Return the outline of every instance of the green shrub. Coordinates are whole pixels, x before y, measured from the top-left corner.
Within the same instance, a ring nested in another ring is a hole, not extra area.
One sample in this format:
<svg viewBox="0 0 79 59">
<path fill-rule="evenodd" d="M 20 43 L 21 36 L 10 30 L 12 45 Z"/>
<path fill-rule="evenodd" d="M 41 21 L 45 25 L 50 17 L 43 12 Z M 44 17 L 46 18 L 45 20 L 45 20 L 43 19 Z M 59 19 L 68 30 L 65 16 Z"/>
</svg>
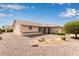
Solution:
<svg viewBox="0 0 79 59">
<path fill-rule="evenodd" d="M 79 35 L 79 21 L 73 21 L 69 22 L 65 24 L 64 25 L 64 31 L 67 33 L 71 34 L 75 34 L 75 37 L 78 38 L 77 35 L 78 33 Z"/>
<path fill-rule="evenodd" d="M 2 32 L 6 32 L 4 31 L 9 32 L 13 32 L 13 29 L 1 29 Z"/>
<path fill-rule="evenodd" d="M 55 32 L 51 32 L 50 34 L 57 34 Z"/>
<path fill-rule="evenodd" d="M 59 35 L 65 35 L 65 33 L 59 33 Z"/>
<path fill-rule="evenodd" d="M 7 32 L 13 32 L 13 29 L 7 29 Z"/>
<path fill-rule="evenodd" d="M 61 35 L 65 35 L 65 33 L 52 33 L 50 34 Z"/>
<path fill-rule="evenodd" d="M 61 37 L 62 40 L 66 41 L 66 38 L 65 37 Z"/>
</svg>

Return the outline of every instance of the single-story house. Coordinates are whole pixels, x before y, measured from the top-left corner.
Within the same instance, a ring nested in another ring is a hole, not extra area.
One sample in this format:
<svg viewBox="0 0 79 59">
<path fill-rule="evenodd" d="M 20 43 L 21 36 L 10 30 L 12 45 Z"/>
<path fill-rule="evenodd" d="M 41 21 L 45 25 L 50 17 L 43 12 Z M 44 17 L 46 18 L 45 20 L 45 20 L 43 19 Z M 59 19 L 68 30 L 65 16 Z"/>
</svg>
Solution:
<svg viewBox="0 0 79 59">
<path fill-rule="evenodd" d="M 52 32 L 55 33 L 58 32 L 56 33 L 60 33 L 64 30 L 63 29 L 61 26 L 49 24 L 43 24 L 30 21 L 18 20 L 14 20 L 13 25 L 13 33 L 16 34 L 30 33 L 41 33 L 45 34 L 52 33 Z"/>
</svg>

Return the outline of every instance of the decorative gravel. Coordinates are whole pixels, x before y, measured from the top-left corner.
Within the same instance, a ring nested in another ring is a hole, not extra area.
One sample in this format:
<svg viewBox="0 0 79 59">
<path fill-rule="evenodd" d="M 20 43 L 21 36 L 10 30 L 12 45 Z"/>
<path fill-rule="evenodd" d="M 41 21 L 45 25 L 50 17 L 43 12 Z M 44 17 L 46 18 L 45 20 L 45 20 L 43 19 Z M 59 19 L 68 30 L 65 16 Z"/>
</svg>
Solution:
<svg viewBox="0 0 79 59">
<path fill-rule="evenodd" d="M 10 33 L 5 33 L 1 35 L 0 36 L 1 38 L 2 36 L 2 40 L 0 40 L 0 55 L 5 56 L 5 55 L 10 56 L 76 56 L 74 55 L 79 56 L 79 40 L 73 39 L 72 40 L 68 34 L 66 37 L 66 39 L 69 41 L 65 44 L 64 44 L 56 46 L 44 46 L 32 47 L 29 42 L 32 40 L 35 40 L 42 37 L 45 37 L 50 39 L 51 38 L 56 38 L 59 36 L 55 35 L 45 35 L 36 37 L 32 37 L 32 38 L 26 36 L 26 37 L 21 36 Z"/>
<path fill-rule="evenodd" d="M 50 38 L 52 39 L 43 38 L 46 40 L 41 42 L 38 40 L 41 40 L 41 37 L 40 39 L 32 40 L 30 42 L 31 45 L 35 45 L 44 46 L 57 46 L 65 43 L 67 42 L 63 40 L 59 37 L 55 39 L 53 38 L 54 39 Z"/>
</svg>

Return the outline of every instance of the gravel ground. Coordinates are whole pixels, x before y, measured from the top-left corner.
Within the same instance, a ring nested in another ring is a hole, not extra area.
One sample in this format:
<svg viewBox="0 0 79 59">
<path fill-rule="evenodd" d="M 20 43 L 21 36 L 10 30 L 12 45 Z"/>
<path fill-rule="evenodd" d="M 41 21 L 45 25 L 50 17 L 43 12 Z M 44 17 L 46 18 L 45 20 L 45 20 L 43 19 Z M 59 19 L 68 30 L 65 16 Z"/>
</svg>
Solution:
<svg viewBox="0 0 79 59">
<path fill-rule="evenodd" d="M 46 46 L 32 47 L 29 42 L 30 42 L 30 40 L 38 39 L 42 37 L 49 38 L 56 38 L 59 36 L 53 35 L 47 35 L 36 37 L 28 38 L 30 37 L 24 37 L 12 34 L 13 33 L 5 33 L 1 35 L 0 35 L 2 38 L 2 40 L 0 40 L 0 55 L 3 56 L 79 56 L 79 40 L 71 39 L 68 37 L 69 35 L 67 37 L 68 40 L 67 43 L 61 45 L 55 46 Z"/>
</svg>

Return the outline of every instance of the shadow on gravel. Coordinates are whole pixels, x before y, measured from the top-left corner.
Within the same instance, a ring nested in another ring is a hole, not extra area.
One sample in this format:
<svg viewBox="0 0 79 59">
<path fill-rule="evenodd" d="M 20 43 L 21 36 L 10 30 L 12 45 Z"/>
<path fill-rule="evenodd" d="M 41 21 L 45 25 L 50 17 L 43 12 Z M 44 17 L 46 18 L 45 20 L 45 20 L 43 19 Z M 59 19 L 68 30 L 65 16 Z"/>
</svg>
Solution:
<svg viewBox="0 0 79 59">
<path fill-rule="evenodd" d="M 78 38 L 74 37 L 70 37 L 73 39 L 75 39 L 79 40 L 79 36 Z"/>
<path fill-rule="evenodd" d="M 2 37 L 0 35 L 0 40 L 2 40 Z"/>
<path fill-rule="evenodd" d="M 37 35 L 23 35 L 23 37 L 27 37 L 32 38 L 42 36 L 46 34 L 39 34 Z"/>
</svg>

